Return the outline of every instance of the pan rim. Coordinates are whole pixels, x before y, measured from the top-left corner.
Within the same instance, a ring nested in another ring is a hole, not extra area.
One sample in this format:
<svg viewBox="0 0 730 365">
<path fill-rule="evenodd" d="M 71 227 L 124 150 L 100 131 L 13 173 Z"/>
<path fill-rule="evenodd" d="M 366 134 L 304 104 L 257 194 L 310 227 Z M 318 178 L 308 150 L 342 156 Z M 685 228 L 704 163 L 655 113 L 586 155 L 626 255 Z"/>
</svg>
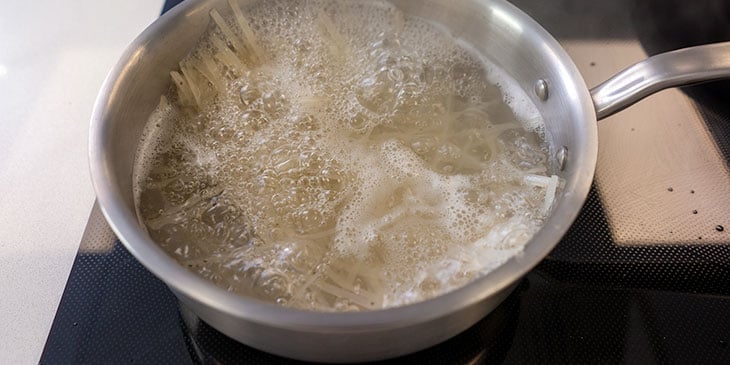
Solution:
<svg viewBox="0 0 730 365">
<path fill-rule="evenodd" d="M 520 24 L 535 30 L 540 36 L 546 54 L 564 68 L 560 73 L 576 87 L 570 98 L 579 103 L 588 122 L 585 127 L 588 138 L 580 164 L 581 168 L 566 186 L 570 188 L 559 201 L 542 229 L 528 242 L 522 254 L 512 258 L 490 273 L 454 290 L 431 299 L 399 307 L 371 311 L 338 313 L 312 311 L 288 308 L 227 292 L 184 268 L 162 251 L 138 226 L 137 217 L 120 203 L 124 200 L 110 177 L 110 160 L 104 148 L 104 141 L 110 138 L 106 125 L 108 103 L 135 54 L 146 38 L 156 35 L 162 25 L 215 0 L 188 1 L 180 4 L 154 22 L 135 39 L 106 78 L 98 97 L 92 114 L 89 142 L 91 176 L 98 202 L 107 221 L 116 235 L 135 258 L 176 293 L 220 312 L 255 323 L 279 328 L 333 333 L 359 333 L 399 328 L 440 318 L 467 307 L 474 306 L 517 282 L 552 250 L 576 218 L 588 194 L 593 177 L 597 158 L 597 132 L 595 112 L 585 82 L 567 53 L 552 36 L 531 18 L 505 0 L 476 0 L 484 6 L 500 9 Z"/>
</svg>

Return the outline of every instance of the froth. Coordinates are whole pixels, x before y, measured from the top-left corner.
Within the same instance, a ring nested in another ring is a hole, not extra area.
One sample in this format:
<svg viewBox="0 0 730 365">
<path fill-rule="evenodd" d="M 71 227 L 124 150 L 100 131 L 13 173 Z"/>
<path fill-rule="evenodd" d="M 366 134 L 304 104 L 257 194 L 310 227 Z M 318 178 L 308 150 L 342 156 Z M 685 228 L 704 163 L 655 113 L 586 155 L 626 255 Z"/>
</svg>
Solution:
<svg viewBox="0 0 730 365">
<path fill-rule="evenodd" d="M 522 249 L 545 217 L 540 208 L 546 189 L 523 183 L 525 174 L 546 175 L 546 156 L 539 135 L 543 124 L 535 108 L 508 77 L 444 31 L 426 21 L 405 15 L 387 2 L 275 1 L 253 3 L 243 23 L 234 18 L 214 29 L 182 64 L 176 89 L 151 117 L 136 162 L 138 212 L 154 239 L 183 264 L 229 290 L 297 307 L 321 310 L 363 310 L 406 304 L 444 293 L 488 272 Z"/>
</svg>

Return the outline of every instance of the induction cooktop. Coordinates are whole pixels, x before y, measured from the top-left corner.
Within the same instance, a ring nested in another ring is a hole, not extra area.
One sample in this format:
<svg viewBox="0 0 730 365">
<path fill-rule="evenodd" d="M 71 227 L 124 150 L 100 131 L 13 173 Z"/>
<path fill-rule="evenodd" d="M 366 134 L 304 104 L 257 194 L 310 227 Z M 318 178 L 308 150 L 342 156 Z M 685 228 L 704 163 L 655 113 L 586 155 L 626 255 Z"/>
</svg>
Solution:
<svg viewBox="0 0 730 365">
<path fill-rule="evenodd" d="M 499 307 L 474 326 L 446 342 L 417 353 L 388 361 L 393 364 L 560 363 L 730 363 L 730 213 L 730 84 L 724 81 L 661 92 L 622 112 L 599 122 L 599 160 L 593 187 L 578 219 L 553 252 L 525 277 L 514 291 Z M 139 264 L 116 238 L 96 205 L 91 215 L 41 359 L 42 364 L 77 363 L 132 364 L 272 364 L 297 362 L 254 350 L 220 334 L 180 304 L 166 286 Z M 650 55 L 675 48 L 730 39 L 730 4 L 724 1 L 624 0 L 589 2 L 578 0 L 513 0 L 514 4 L 530 14 L 558 39 L 571 56 L 591 87 L 623 68 Z M 178 2 L 166 2 L 163 13 Z"/>
</svg>

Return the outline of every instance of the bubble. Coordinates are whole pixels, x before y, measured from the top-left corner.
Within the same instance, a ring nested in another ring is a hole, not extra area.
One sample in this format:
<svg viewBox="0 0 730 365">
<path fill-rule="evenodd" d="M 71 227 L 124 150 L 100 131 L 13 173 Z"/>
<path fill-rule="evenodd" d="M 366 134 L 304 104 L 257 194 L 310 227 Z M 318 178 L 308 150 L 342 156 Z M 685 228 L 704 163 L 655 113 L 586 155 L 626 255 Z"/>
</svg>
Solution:
<svg viewBox="0 0 730 365">
<path fill-rule="evenodd" d="M 289 280 L 284 274 L 276 272 L 273 270 L 264 270 L 261 274 L 256 282 L 256 290 L 267 298 L 271 298 L 275 300 L 279 300 L 281 299 L 286 300 L 290 297 Z"/>
<path fill-rule="evenodd" d="M 269 119 L 262 111 L 258 110 L 248 110 L 241 115 L 241 121 L 244 127 L 253 131 L 257 131 L 265 127 L 269 124 Z"/>
<path fill-rule="evenodd" d="M 230 213 L 230 208 L 223 204 L 218 204 L 216 203 L 202 213 L 201 217 L 201 221 L 211 227 L 215 227 L 224 222 L 231 212 Z"/>
<path fill-rule="evenodd" d="M 293 42 L 293 45 L 295 49 L 298 53 L 305 53 L 310 51 L 313 49 L 312 42 L 306 39 L 298 38 Z"/>
<path fill-rule="evenodd" d="M 433 145 L 434 143 L 432 138 L 423 137 L 415 140 L 411 142 L 411 147 L 415 153 L 420 155 L 424 155 L 432 151 L 434 147 Z"/>
<path fill-rule="evenodd" d="M 274 91 L 270 91 L 264 92 L 262 99 L 263 103 L 264 109 L 268 114 L 274 118 L 278 118 L 284 115 L 288 110 L 289 106 L 289 102 L 286 97 L 281 91 L 276 90 Z"/>
<path fill-rule="evenodd" d="M 367 118 L 361 113 L 358 113 L 358 114 L 351 118 L 349 118 L 347 122 L 350 128 L 352 128 L 354 131 L 359 132 L 363 131 L 367 128 L 368 124 Z"/>
<path fill-rule="evenodd" d="M 372 76 L 366 77 L 360 81 L 356 95 L 359 102 L 363 107 L 372 112 L 380 114 L 386 113 L 392 111 L 395 106 L 397 101 L 396 94 L 394 94 L 394 85 L 385 72 L 381 72 Z"/>
<path fill-rule="evenodd" d="M 260 90 L 254 85 L 250 84 L 246 84 L 241 87 L 239 93 L 241 101 L 245 107 L 251 106 L 260 99 L 262 95 Z"/>
<path fill-rule="evenodd" d="M 320 129 L 320 124 L 318 120 L 311 115 L 307 114 L 306 115 L 300 116 L 295 117 L 294 124 L 298 130 L 305 131 L 312 131 Z"/>
</svg>

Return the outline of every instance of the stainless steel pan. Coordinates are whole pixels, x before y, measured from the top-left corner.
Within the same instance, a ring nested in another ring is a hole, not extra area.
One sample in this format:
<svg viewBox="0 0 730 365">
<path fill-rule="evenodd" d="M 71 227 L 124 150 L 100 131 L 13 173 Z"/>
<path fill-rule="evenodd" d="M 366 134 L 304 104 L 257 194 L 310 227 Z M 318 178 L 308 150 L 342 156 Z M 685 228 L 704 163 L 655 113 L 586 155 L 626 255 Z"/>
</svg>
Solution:
<svg viewBox="0 0 730 365">
<path fill-rule="evenodd" d="M 90 139 L 90 166 L 98 200 L 111 227 L 133 255 L 153 273 L 167 284 L 182 303 L 211 325 L 236 340 L 264 351 L 298 359 L 333 362 L 364 361 L 393 357 L 434 345 L 466 329 L 495 308 L 522 277 L 550 252 L 571 225 L 583 204 L 591 184 L 597 157 L 597 121 L 663 88 L 730 76 L 730 44 L 725 43 L 691 48 L 656 56 L 629 68 L 592 90 L 588 89 L 571 59 L 555 40 L 538 23 L 504 0 L 392 0 L 402 11 L 441 23 L 456 36 L 465 40 L 511 75 L 530 96 L 545 118 L 554 169 L 566 181 L 547 223 L 526 246 L 524 254 L 511 260 L 493 272 L 455 291 L 427 301 L 398 308 L 360 313 L 318 313 L 284 308 L 226 292 L 180 266 L 153 242 L 137 221 L 132 192 L 132 171 L 135 151 L 145 122 L 170 84 L 168 74 L 194 45 L 208 24 L 208 12 L 214 8 L 227 13 L 228 8 L 223 0 L 188 0 L 163 16 L 146 29 L 129 47 L 107 78 L 100 92 L 93 112 Z"/>
</svg>

